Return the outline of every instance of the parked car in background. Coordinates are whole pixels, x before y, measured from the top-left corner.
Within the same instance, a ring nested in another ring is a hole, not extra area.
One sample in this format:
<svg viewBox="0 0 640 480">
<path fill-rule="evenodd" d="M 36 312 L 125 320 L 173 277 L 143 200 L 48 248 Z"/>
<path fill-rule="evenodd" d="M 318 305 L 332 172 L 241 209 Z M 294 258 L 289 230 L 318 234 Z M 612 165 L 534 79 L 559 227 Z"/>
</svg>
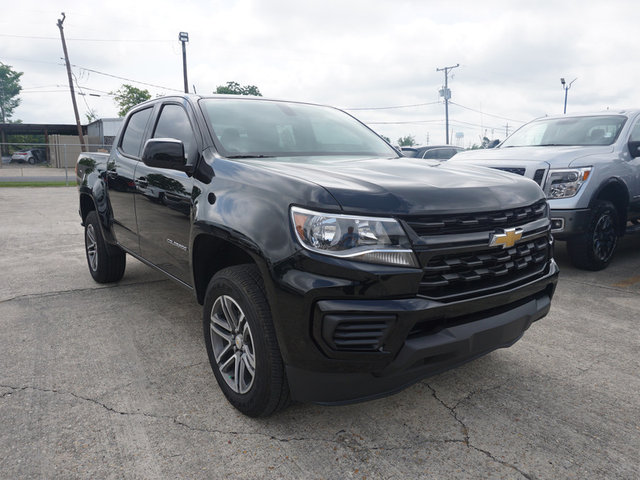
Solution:
<svg viewBox="0 0 640 480">
<path fill-rule="evenodd" d="M 556 239 L 566 241 L 569 257 L 576 267 L 591 270 L 601 270 L 611 262 L 619 236 L 640 231 L 640 110 L 622 110 L 569 116 L 562 115 L 537 119 L 523 126 L 496 148 L 467 151 L 456 156 L 451 163 L 484 166 L 528 177 L 542 187 L 548 199 L 551 210 L 552 231 Z"/>
<path fill-rule="evenodd" d="M 43 149 L 29 149 L 31 150 L 18 151 L 13 153 L 11 157 L 11 162 L 16 162 L 33 164 L 46 162 L 46 151 Z"/>
<path fill-rule="evenodd" d="M 415 147 L 401 147 L 402 154 L 406 157 L 440 160 L 448 160 L 459 152 L 464 150 L 464 148 L 450 145 L 429 145 L 431 146 Z"/>
</svg>

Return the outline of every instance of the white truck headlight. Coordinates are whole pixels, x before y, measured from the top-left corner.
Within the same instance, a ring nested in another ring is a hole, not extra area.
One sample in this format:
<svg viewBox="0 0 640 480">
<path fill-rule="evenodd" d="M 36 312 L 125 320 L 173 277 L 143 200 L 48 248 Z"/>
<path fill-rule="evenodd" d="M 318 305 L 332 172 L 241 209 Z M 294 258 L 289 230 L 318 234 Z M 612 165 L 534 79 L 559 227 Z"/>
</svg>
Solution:
<svg viewBox="0 0 640 480">
<path fill-rule="evenodd" d="M 569 198 L 575 196 L 578 192 L 583 183 L 585 183 L 589 176 L 592 169 L 590 166 L 585 168 L 565 169 L 550 169 L 544 189 L 547 198 L 552 199 Z"/>
<path fill-rule="evenodd" d="M 366 217 L 316 212 L 298 207 L 291 207 L 291 218 L 297 238 L 303 247 L 314 252 L 335 257 L 370 263 L 420 268 L 405 232 L 395 219 L 387 218 Z"/>
</svg>

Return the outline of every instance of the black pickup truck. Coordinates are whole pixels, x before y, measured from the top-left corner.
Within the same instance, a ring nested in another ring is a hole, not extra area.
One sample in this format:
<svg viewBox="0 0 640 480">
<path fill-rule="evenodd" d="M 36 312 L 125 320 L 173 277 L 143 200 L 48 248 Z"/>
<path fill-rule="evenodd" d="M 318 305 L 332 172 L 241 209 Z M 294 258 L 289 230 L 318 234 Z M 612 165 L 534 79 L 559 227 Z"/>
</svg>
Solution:
<svg viewBox="0 0 640 480">
<path fill-rule="evenodd" d="M 124 276 L 126 253 L 157 269 L 192 291 L 203 308 L 204 339 L 212 369 L 224 394 L 235 407 L 249 416 L 266 416 L 284 407 L 291 400 L 335 404 L 370 399 L 397 391 L 421 379 L 516 342 L 530 325 L 547 314 L 557 281 L 548 205 L 541 189 L 530 179 L 484 168 L 405 158 L 367 127 L 349 115 L 331 107 L 244 97 L 187 95 L 154 99 L 130 110 L 110 154 L 81 154 L 76 169 L 89 272 L 97 282 L 117 282 Z"/>
</svg>

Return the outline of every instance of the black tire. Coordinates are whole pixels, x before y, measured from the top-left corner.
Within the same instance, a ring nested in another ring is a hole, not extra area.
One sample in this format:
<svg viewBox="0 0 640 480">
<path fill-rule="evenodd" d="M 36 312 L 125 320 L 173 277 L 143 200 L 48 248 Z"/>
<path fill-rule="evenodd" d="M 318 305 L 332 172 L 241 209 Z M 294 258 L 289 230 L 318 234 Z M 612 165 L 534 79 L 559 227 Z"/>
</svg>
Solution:
<svg viewBox="0 0 640 480">
<path fill-rule="evenodd" d="M 289 390 L 284 368 L 272 321 L 270 309 L 258 269 L 253 265 L 238 265 L 221 270 L 211 279 L 206 292 L 203 314 L 203 330 L 206 347 L 211 366 L 219 386 L 230 403 L 243 414 L 253 417 L 266 417 L 287 406 L 289 402 Z"/>
<path fill-rule="evenodd" d="M 619 221 L 618 213 L 614 205 L 608 201 L 598 201 L 592 209 L 585 232 L 567 240 L 567 250 L 572 264 L 578 268 L 588 270 L 597 271 L 606 268 L 611 261 L 616 248 L 619 235 Z"/>
<path fill-rule="evenodd" d="M 85 220 L 85 251 L 90 273 L 95 281 L 99 283 L 108 283 L 117 282 L 123 277 L 126 265 L 126 253 L 118 247 L 107 244 L 104 239 L 98 217 L 96 211 L 90 211 Z"/>
<path fill-rule="evenodd" d="M 35 157 L 32 156 L 28 158 L 28 162 L 30 165 L 34 165 L 36 162 Z"/>
</svg>

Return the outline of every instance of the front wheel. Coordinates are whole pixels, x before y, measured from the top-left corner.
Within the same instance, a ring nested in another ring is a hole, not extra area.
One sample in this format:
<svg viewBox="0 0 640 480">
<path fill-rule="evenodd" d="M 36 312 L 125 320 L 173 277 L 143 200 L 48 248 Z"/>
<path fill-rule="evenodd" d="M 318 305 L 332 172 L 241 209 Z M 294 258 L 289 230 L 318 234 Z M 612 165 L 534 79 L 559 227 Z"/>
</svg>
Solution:
<svg viewBox="0 0 640 480">
<path fill-rule="evenodd" d="M 28 163 L 32 165 L 36 164 L 35 163 L 35 156 L 34 158 L 33 156 L 28 158 Z"/>
<path fill-rule="evenodd" d="M 108 245 L 104 239 L 96 211 L 92 210 L 87 216 L 85 220 L 85 251 L 90 273 L 95 281 L 99 283 L 110 283 L 118 281 L 123 277 L 126 265 L 126 253 L 117 246 Z"/>
<path fill-rule="evenodd" d="M 608 201 L 598 201 L 591 210 L 586 230 L 584 233 L 568 239 L 567 244 L 567 250 L 572 264 L 578 268 L 595 271 L 605 269 L 611 261 L 617 245 L 619 228 L 618 213 L 614 205 Z"/>
<path fill-rule="evenodd" d="M 205 343 L 210 363 L 219 386 L 230 403 L 241 412 L 252 417 L 267 416 L 287 406 L 289 395 L 288 385 L 272 322 L 270 309 L 259 272 L 254 265 L 240 265 L 223 269 L 212 278 L 207 290 L 203 313 L 203 326 Z"/>
</svg>

